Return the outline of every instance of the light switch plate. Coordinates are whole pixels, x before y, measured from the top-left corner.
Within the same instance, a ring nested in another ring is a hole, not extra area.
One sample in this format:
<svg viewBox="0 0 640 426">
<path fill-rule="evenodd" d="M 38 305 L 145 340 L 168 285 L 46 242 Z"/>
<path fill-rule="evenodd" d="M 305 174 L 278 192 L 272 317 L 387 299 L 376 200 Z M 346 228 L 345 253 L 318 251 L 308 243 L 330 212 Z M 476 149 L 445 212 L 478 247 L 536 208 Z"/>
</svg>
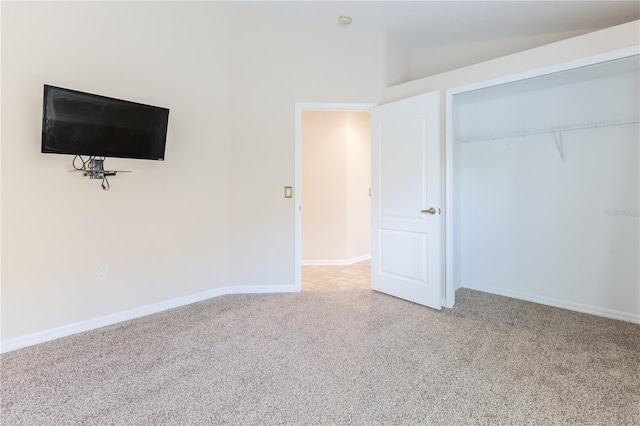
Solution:
<svg viewBox="0 0 640 426">
<path fill-rule="evenodd" d="M 292 198 L 293 196 L 293 191 L 291 186 L 285 186 L 284 189 L 284 197 L 287 198 Z"/>
</svg>

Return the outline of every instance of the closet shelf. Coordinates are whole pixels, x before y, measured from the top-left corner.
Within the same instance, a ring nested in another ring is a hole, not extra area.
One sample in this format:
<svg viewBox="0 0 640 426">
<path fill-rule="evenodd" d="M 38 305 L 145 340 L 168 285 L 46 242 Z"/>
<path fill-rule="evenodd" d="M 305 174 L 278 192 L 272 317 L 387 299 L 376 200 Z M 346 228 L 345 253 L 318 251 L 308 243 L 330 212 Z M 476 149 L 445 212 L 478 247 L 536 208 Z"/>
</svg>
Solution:
<svg viewBox="0 0 640 426">
<path fill-rule="evenodd" d="M 576 123 L 570 125 L 546 127 L 546 128 L 531 129 L 527 131 L 519 132 L 487 133 L 487 134 L 464 138 L 457 138 L 457 142 L 469 142 L 487 140 L 509 138 L 551 133 L 555 134 L 565 131 L 586 129 L 620 125 L 640 123 L 640 115 L 633 115 L 631 116 L 625 116 L 618 119 L 614 119 L 601 121 Z"/>
</svg>

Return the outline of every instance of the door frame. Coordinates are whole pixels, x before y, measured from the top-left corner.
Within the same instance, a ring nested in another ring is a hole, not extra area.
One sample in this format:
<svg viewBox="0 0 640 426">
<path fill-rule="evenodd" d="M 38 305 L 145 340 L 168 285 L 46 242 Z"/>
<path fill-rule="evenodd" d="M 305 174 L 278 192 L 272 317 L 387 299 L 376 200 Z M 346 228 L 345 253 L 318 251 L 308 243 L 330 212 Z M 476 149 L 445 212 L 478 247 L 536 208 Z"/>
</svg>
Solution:
<svg viewBox="0 0 640 426">
<path fill-rule="evenodd" d="M 295 102 L 295 137 L 294 160 L 295 177 L 294 180 L 294 215 L 295 220 L 294 245 L 294 266 L 295 270 L 294 283 L 294 292 L 301 292 L 302 270 L 302 261 L 301 246 L 302 240 L 301 217 L 301 190 L 302 136 L 302 112 L 305 111 L 368 111 L 378 104 L 366 103 L 333 103 L 311 102 Z"/>
<path fill-rule="evenodd" d="M 456 165 L 454 161 L 454 154 L 453 99 L 454 95 L 546 75 L 632 56 L 640 55 L 640 45 L 629 47 L 561 63 L 534 69 L 497 78 L 445 90 L 445 165 L 445 281 L 445 307 L 452 308 L 455 303 L 455 297 L 456 283 L 454 279 L 454 255 L 453 204 L 454 172 Z"/>
</svg>

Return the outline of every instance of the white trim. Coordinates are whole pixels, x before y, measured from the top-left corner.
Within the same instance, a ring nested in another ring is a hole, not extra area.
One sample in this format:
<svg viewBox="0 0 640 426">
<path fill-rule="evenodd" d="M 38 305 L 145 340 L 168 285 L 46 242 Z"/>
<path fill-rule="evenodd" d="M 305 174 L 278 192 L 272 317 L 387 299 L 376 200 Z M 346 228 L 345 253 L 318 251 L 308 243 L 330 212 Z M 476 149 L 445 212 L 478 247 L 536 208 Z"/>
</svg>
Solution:
<svg viewBox="0 0 640 426">
<path fill-rule="evenodd" d="M 531 293 L 512 290 L 471 282 L 462 282 L 462 287 L 469 289 L 513 298 L 541 304 L 569 310 L 633 323 L 640 324 L 640 314 L 609 309 L 596 306 L 583 304 L 561 299 Z"/>
<path fill-rule="evenodd" d="M 39 332 L 0 341 L 0 353 L 3 353 L 87 331 L 156 313 L 221 296 L 235 294 L 289 293 L 295 291 L 294 285 L 265 285 L 233 286 L 223 287 L 187 296 L 177 298 L 103 316 Z"/>
<path fill-rule="evenodd" d="M 308 110 L 311 111 L 367 111 L 378 105 L 371 103 L 332 103 L 310 102 L 296 102 L 295 105 L 296 111 Z"/>
<path fill-rule="evenodd" d="M 371 259 L 371 254 L 364 255 L 348 259 L 321 260 L 309 259 L 311 260 L 302 260 L 301 262 L 303 266 L 345 266 L 350 265 L 361 262 Z"/>
<path fill-rule="evenodd" d="M 447 308 L 452 308 L 455 304 L 455 293 L 453 271 L 453 186 L 453 145 L 452 141 L 453 133 L 453 121 L 452 96 L 447 89 L 445 99 L 445 180 L 445 278 L 445 303 L 442 305 Z"/>
<path fill-rule="evenodd" d="M 301 274 L 302 268 L 301 241 L 302 234 L 301 225 L 301 152 L 302 112 L 303 110 L 320 111 L 368 111 L 377 104 L 361 103 L 329 103 L 307 102 L 295 102 L 295 134 L 294 145 L 294 171 L 295 175 L 294 180 L 294 236 L 294 291 L 301 292 L 302 282 Z"/>
<path fill-rule="evenodd" d="M 455 286 L 453 274 L 453 175 L 454 168 L 453 147 L 453 95 L 467 92 L 522 80 L 600 63 L 632 56 L 640 54 L 640 45 L 630 47 L 608 52 L 554 65 L 548 66 L 489 80 L 445 90 L 445 123 L 445 166 L 446 170 L 445 189 L 445 201 L 446 205 L 445 214 L 445 296 L 446 303 L 445 307 L 451 308 L 455 303 L 455 290 L 461 286 Z"/>
<path fill-rule="evenodd" d="M 294 285 L 295 291 L 300 292 L 302 287 L 301 244 L 301 140 L 303 104 L 295 103 L 295 115 L 294 119 L 295 125 L 294 148 Z"/>
</svg>

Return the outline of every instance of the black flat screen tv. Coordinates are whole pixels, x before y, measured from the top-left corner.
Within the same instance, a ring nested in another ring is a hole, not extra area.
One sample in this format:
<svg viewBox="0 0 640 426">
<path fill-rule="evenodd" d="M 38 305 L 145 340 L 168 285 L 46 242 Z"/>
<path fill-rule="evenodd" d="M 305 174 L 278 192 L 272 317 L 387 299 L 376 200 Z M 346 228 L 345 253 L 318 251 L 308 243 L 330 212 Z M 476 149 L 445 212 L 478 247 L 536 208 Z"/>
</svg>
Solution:
<svg viewBox="0 0 640 426">
<path fill-rule="evenodd" d="M 42 133 L 42 153 L 51 153 L 156 160 L 164 160 L 169 109 L 137 103 L 53 86 L 45 85 L 44 90 Z"/>
</svg>

